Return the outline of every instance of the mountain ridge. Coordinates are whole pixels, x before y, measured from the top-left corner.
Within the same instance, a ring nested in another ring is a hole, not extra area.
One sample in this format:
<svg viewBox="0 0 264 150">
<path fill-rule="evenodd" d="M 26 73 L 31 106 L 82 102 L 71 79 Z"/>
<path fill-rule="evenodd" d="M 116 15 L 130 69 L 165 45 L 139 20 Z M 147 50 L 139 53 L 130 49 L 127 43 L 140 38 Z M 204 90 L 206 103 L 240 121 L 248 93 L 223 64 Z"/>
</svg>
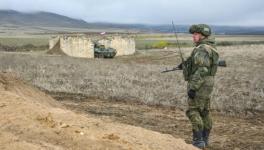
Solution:
<svg viewBox="0 0 264 150">
<path fill-rule="evenodd" d="M 132 24 L 110 23 L 103 22 L 99 22 L 89 23 L 81 19 L 77 19 L 58 14 L 50 12 L 39 11 L 35 12 L 21 12 L 13 10 L 0 10 L 0 26 L 6 25 L 27 26 L 55 27 L 81 28 L 94 29 L 123 29 L 127 30 L 134 29 L 141 32 L 169 33 L 173 33 L 172 26 L 169 24 L 161 25 L 139 24 L 138 23 Z M 222 26 L 214 25 L 210 25 L 215 33 L 216 34 L 220 34 L 227 35 L 225 34 L 238 35 L 242 34 L 255 35 L 264 35 L 264 27 L 234 26 L 228 26 L 220 25 Z M 176 25 L 177 32 L 184 33 L 188 33 L 188 29 L 190 25 Z"/>
</svg>

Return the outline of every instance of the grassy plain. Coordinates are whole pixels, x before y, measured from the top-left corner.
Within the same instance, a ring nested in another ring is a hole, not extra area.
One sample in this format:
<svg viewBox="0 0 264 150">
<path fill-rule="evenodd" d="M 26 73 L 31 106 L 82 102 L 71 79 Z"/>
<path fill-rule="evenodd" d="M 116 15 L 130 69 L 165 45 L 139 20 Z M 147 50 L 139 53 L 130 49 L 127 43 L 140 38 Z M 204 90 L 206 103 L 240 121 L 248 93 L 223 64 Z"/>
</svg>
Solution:
<svg viewBox="0 0 264 150">
<path fill-rule="evenodd" d="M 135 39 L 137 44 L 137 46 L 136 44 L 137 49 L 158 49 L 172 47 L 177 47 L 177 45 L 176 38 L 174 34 L 138 34 Z M 217 46 L 226 46 L 241 45 L 260 44 L 264 44 L 264 36 L 262 35 L 214 35 L 214 37 L 216 41 Z M 180 46 L 183 47 L 192 47 L 193 45 L 192 39 L 190 34 L 178 34 L 178 38 Z"/>
<path fill-rule="evenodd" d="M 144 46 L 147 44 L 153 45 L 162 41 L 176 43 L 172 34 L 134 34 L 138 49 L 134 55 L 118 57 L 114 59 L 81 59 L 62 56 L 39 55 L 8 53 L 1 53 L 0 68 L 3 71 L 12 71 L 16 72 L 25 80 L 51 94 L 69 108 L 81 113 L 86 113 L 95 115 L 99 117 L 112 119 L 116 121 L 146 128 L 186 139 L 190 143 L 190 125 L 184 113 L 186 109 L 186 84 L 183 80 L 182 73 L 177 71 L 164 74 L 159 73 L 167 67 L 170 68 L 180 63 L 180 59 L 176 45 L 169 46 L 165 49 L 160 49 Z M 227 42 L 227 45 L 221 45 L 217 47 L 221 58 L 227 61 L 228 68 L 219 68 L 216 78 L 215 88 L 212 98 L 212 106 L 215 123 L 212 135 L 212 141 L 211 150 L 232 149 L 263 149 L 264 119 L 263 121 L 264 103 L 263 101 L 264 97 L 264 43 L 264 36 L 229 36 L 217 35 L 215 39 L 219 42 Z M 1 36 L 0 40 L 6 45 L 15 46 L 30 44 L 41 45 L 46 43 L 49 36 L 60 33 L 41 33 L 32 34 L 12 35 Z M 181 47 L 185 57 L 188 57 L 192 49 L 191 35 L 179 34 L 180 43 L 189 43 Z"/>
</svg>

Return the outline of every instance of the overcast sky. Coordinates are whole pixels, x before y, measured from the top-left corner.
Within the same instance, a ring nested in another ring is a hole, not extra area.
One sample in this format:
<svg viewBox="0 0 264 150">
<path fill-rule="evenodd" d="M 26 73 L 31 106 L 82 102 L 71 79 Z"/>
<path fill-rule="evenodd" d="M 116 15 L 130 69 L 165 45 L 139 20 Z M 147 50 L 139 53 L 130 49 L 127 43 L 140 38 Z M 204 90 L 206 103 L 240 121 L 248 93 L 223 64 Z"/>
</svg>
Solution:
<svg viewBox="0 0 264 150">
<path fill-rule="evenodd" d="M 29 12 L 34 11 L 46 11 L 60 14 L 75 18 L 82 19 L 88 22 L 102 22 L 125 23 L 136 23 L 159 24 L 170 24 L 172 19 L 177 24 L 184 24 L 203 23 L 219 25 L 231 25 L 252 26 L 250 25 L 259 26 L 264 26 L 264 0 L 0 0 L 0 9 L 10 9 Z"/>
</svg>

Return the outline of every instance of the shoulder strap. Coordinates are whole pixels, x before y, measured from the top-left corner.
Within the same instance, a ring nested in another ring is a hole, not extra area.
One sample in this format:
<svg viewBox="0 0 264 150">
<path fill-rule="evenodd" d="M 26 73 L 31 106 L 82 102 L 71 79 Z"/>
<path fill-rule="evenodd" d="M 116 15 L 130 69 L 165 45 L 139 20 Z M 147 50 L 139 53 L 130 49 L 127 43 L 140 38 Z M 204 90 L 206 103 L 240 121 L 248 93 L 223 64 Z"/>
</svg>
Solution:
<svg viewBox="0 0 264 150">
<path fill-rule="evenodd" d="M 208 53 L 210 57 L 213 55 L 212 52 L 213 50 L 216 54 L 217 53 L 217 49 L 211 46 L 212 45 L 205 44 L 201 44 L 199 45 L 195 48 L 199 48 L 204 47 L 205 49 Z"/>
</svg>

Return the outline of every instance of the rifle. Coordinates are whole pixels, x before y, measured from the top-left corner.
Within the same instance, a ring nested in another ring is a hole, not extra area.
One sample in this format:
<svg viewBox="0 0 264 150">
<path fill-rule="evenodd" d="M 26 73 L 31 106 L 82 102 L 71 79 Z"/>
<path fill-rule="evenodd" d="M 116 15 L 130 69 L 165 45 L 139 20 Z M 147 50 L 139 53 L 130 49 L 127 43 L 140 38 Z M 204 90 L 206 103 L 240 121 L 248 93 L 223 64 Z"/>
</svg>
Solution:
<svg viewBox="0 0 264 150">
<path fill-rule="evenodd" d="M 160 73 L 165 73 L 174 71 L 178 70 L 182 70 L 182 69 L 178 67 L 174 67 L 171 69 L 167 69 L 167 68 L 163 71 Z M 227 67 L 226 62 L 225 60 L 219 60 L 218 63 L 218 67 Z"/>
</svg>

